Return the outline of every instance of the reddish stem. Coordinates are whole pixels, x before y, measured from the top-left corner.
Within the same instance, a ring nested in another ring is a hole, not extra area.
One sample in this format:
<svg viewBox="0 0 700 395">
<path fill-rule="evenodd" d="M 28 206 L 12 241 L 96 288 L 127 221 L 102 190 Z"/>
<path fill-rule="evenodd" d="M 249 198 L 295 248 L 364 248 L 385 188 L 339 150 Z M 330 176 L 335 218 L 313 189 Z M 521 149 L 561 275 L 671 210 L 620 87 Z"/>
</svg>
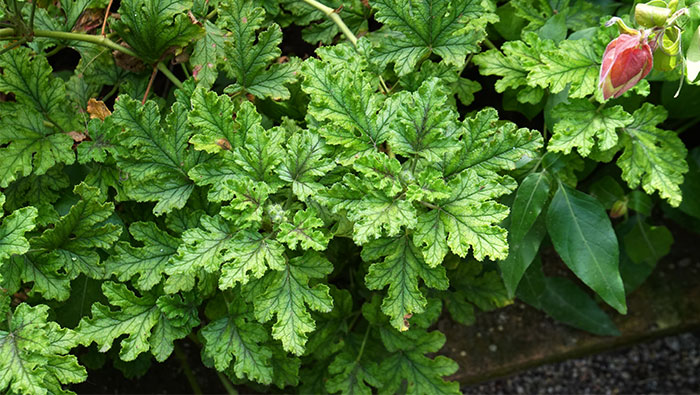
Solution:
<svg viewBox="0 0 700 395">
<path fill-rule="evenodd" d="M 106 9 L 101 30 L 101 35 L 104 36 L 105 34 L 105 30 L 107 21 L 112 3 L 113 3 L 113 0 L 110 0 L 108 5 Z"/>
<path fill-rule="evenodd" d="M 157 72 L 157 67 L 154 67 L 150 78 L 144 96 L 142 100 L 142 105 L 145 104 L 146 101 L 151 89 L 155 76 Z"/>
</svg>

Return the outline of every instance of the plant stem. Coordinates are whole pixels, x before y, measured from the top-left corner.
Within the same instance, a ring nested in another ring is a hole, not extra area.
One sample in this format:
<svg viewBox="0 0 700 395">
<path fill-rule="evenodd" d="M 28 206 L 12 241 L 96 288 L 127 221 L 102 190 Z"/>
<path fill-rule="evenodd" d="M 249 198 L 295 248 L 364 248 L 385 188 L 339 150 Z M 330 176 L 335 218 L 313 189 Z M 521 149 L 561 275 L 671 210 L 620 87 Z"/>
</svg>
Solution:
<svg viewBox="0 0 700 395">
<path fill-rule="evenodd" d="M 237 395 L 238 393 L 233 386 L 229 380 L 224 374 L 217 370 L 216 372 L 219 379 L 224 387 L 226 391 L 229 395 Z"/>
<path fill-rule="evenodd" d="M 303 0 L 308 4 L 314 7 L 322 12 L 334 22 L 338 27 L 345 35 L 351 43 L 355 46 L 357 45 L 357 38 L 350 30 L 338 14 L 335 9 L 329 7 L 315 0 Z"/>
<path fill-rule="evenodd" d="M 105 37 L 81 33 L 65 32 L 46 30 L 34 30 L 34 37 L 42 37 L 60 39 L 72 40 L 88 42 L 104 46 L 121 52 L 134 57 L 138 57 L 136 53 L 130 49 L 120 45 Z"/>
<path fill-rule="evenodd" d="M 499 48 L 498 48 L 487 38 L 485 38 L 483 42 L 484 42 L 487 47 L 491 49 L 495 49 L 501 52 Z"/>
<path fill-rule="evenodd" d="M 206 21 L 207 20 L 211 20 L 210 19 L 217 14 L 218 10 L 216 8 L 213 10 L 205 16 Z"/>
<path fill-rule="evenodd" d="M 139 57 L 136 53 L 130 49 L 118 44 L 106 37 L 81 33 L 66 32 L 47 30 L 34 30 L 33 34 L 36 37 L 40 37 L 88 42 L 106 47 L 111 49 L 116 50 L 133 57 Z M 157 68 L 160 71 L 178 88 L 182 88 L 182 84 L 163 63 L 158 63 Z M 0 30 L 0 37 L 15 36 L 15 28 L 4 28 Z"/>
<path fill-rule="evenodd" d="M 33 1 L 30 15 L 29 26 L 29 30 L 33 32 L 35 15 L 36 7 L 36 1 Z"/>
<path fill-rule="evenodd" d="M 157 66 L 157 69 L 161 72 L 178 88 L 182 88 L 183 86 L 182 84 L 176 76 L 166 67 L 164 63 L 160 62 L 159 62 Z"/>
<path fill-rule="evenodd" d="M 422 205 L 431 209 L 440 209 L 440 207 L 431 203 L 423 201 L 418 202 Z"/>
<path fill-rule="evenodd" d="M 192 392 L 197 395 L 202 395 L 202 391 L 190 367 L 185 355 L 176 343 L 174 346 L 174 352 L 177 358 L 180 362 L 184 373 L 192 389 Z"/>
<path fill-rule="evenodd" d="M 18 47 L 28 41 L 24 37 L 13 43 L 7 47 L 0 50 L 0 55 L 1 55 L 17 47 Z"/>
<path fill-rule="evenodd" d="M 113 0 L 110 0 L 105 11 L 105 15 L 103 21 L 101 31 L 101 36 L 105 36 L 105 30 L 109 14 L 110 9 L 113 3 Z"/>
<path fill-rule="evenodd" d="M 155 76 L 157 73 L 157 68 L 154 67 L 151 75 L 149 79 L 148 84 L 141 103 L 143 105 L 145 104 L 151 89 Z"/>
<path fill-rule="evenodd" d="M 354 47 L 357 47 L 357 43 L 358 39 L 347 26 L 342 19 L 338 14 L 335 9 L 329 7 L 315 0 L 303 0 L 303 1 L 321 11 L 337 25 L 340 30 L 344 33 L 348 40 L 352 43 Z M 387 86 L 381 75 L 379 75 L 380 87 L 384 92 L 387 96 L 390 92 Z"/>
<path fill-rule="evenodd" d="M 103 96 L 101 100 L 104 101 L 108 100 L 110 98 L 117 92 L 119 84 L 115 84 L 111 90 L 104 96 Z"/>
<path fill-rule="evenodd" d="M 60 51 L 61 50 L 65 48 L 63 45 L 57 45 L 56 47 L 44 55 L 47 57 L 50 57 L 54 55 Z"/>
<path fill-rule="evenodd" d="M 358 355 L 355 361 L 355 364 L 359 363 L 360 360 L 362 356 L 370 330 L 372 326 L 368 325 L 366 330 L 364 336 L 361 346 L 358 352 Z"/>
<path fill-rule="evenodd" d="M 381 75 L 379 76 L 380 86 L 384 94 L 387 95 L 389 94 L 389 90 L 385 82 L 381 76 Z"/>
</svg>

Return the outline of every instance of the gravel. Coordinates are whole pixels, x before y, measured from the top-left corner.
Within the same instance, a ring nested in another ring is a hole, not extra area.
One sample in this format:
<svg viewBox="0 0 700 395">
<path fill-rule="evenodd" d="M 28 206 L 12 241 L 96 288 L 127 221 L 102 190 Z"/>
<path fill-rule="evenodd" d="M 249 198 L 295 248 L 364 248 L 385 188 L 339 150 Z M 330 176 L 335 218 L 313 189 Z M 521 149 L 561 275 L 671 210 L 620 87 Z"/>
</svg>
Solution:
<svg viewBox="0 0 700 395">
<path fill-rule="evenodd" d="M 647 343 L 639 344 L 627 349 L 619 350 L 542 366 L 530 370 L 513 376 L 463 388 L 464 393 L 469 394 L 693 394 L 700 393 L 700 332 L 672 336 Z"/>
</svg>

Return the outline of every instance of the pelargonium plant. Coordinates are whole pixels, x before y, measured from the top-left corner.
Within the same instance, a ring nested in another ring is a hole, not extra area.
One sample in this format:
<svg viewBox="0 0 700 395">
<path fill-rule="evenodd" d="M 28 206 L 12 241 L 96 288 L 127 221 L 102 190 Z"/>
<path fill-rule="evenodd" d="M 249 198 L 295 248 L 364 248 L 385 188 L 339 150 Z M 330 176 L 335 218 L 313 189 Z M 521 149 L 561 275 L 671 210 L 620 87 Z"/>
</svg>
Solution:
<svg viewBox="0 0 700 395">
<path fill-rule="evenodd" d="M 421 394 L 459 393 L 460 384 L 453 380 L 460 356 L 443 347 L 453 334 L 441 331 L 447 320 L 470 326 L 484 312 L 506 308 L 518 299 L 570 326 L 607 337 L 620 334 L 611 316 L 628 312 L 627 295 L 641 285 L 674 242 L 667 221 L 695 225 L 700 217 L 700 152 L 686 136 L 698 125 L 700 54 L 700 3 L 692 0 L 637 4 L 636 30 L 615 19 L 622 35 L 603 25 L 613 16 L 631 15 L 635 10 L 626 2 L 605 2 L 605 8 L 585 0 L 120 0 L 0 0 L 0 295 L 0 394 L 94 392 L 98 374 L 144 376 L 153 364 L 174 364 L 195 393 L 213 382 L 212 392 L 259 392 Z M 677 102 L 672 97 L 679 78 L 689 83 Z"/>
</svg>

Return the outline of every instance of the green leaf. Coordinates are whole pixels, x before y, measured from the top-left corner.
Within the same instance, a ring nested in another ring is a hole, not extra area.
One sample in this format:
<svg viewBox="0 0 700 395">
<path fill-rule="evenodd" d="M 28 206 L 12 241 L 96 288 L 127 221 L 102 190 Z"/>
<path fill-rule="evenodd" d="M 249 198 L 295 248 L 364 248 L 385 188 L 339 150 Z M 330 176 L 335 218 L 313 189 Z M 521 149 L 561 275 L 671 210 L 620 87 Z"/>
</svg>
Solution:
<svg viewBox="0 0 700 395">
<path fill-rule="evenodd" d="M 533 68 L 528 77 L 531 83 L 544 88 L 549 88 L 551 93 L 558 93 L 569 87 L 569 98 L 583 98 L 595 92 L 600 66 L 599 62 L 602 57 L 603 47 L 598 41 L 582 40 L 565 40 L 560 44 L 558 49 L 543 52 L 541 56 L 544 66 Z"/>
<path fill-rule="evenodd" d="M 182 243 L 178 249 L 178 254 L 171 259 L 165 269 L 165 273 L 170 276 L 166 281 L 165 292 L 173 293 L 179 290 L 190 290 L 194 285 L 194 278 L 201 275 L 202 270 L 211 273 L 218 271 L 222 263 L 233 259 L 234 251 L 233 233 L 228 223 L 221 216 L 213 217 L 203 216 L 201 220 L 201 227 L 189 229 L 182 234 Z"/>
<path fill-rule="evenodd" d="M 84 183 L 76 186 L 73 191 L 82 198 L 71 207 L 69 212 L 58 220 L 52 227 L 30 241 L 33 249 L 40 251 L 41 261 L 47 262 L 50 266 L 63 268 L 70 279 L 75 279 L 81 272 L 94 279 L 104 279 L 105 272 L 104 267 L 100 263 L 100 258 L 97 249 L 108 250 L 118 238 L 121 232 L 121 226 L 104 222 L 114 213 L 114 203 L 102 203 L 104 199 L 96 188 L 89 187 Z"/>
<path fill-rule="evenodd" d="M 165 295 L 158 297 L 156 293 L 148 292 L 139 298 L 123 284 L 111 282 L 104 282 L 102 289 L 110 304 L 120 309 L 114 310 L 100 303 L 93 304 L 91 311 L 92 317 L 83 319 L 76 329 L 82 345 L 88 346 L 93 342 L 97 343 L 100 352 L 105 352 L 111 348 L 113 341 L 123 335 L 129 335 L 120 342 L 121 348 L 118 356 L 124 361 L 134 361 L 139 354 L 150 350 L 159 362 L 164 361 L 172 352 L 174 340 L 185 337 L 199 322 L 196 308 L 183 301 L 180 296 Z"/>
<path fill-rule="evenodd" d="M 66 23 L 65 25 L 66 31 L 71 31 L 75 27 L 76 23 L 83 12 L 95 2 L 94 0 L 60 0 L 61 8 L 64 12 L 66 16 Z"/>
<path fill-rule="evenodd" d="M 283 270 L 270 272 L 260 281 L 259 290 L 254 299 L 256 319 L 261 322 L 266 322 L 276 315 L 276 320 L 272 327 L 272 337 L 281 341 L 284 349 L 296 355 L 303 354 L 308 332 L 315 330 L 315 322 L 312 318 L 309 310 L 324 312 L 332 311 L 333 300 L 329 294 L 329 287 L 324 284 L 309 285 L 310 279 L 322 278 L 333 270 L 332 264 L 319 254 L 308 250 L 304 255 L 289 259 Z"/>
<path fill-rule="evenodd" d="M 688 162 L 689 170 L 681 187 L 682 195 L 684 198 L 679 207 L 681 211 L 696 218 L 700 219 L 700 148 L 696 147 L 689 152 L 687 160 Z M 641 194 L 643 196 L 647 195 Z M 651 214 L 645 213 L 647 215 Z"/>
<path fill-rule="evenodd" d="M 582 290 L 571 280 L 559 277 L 545 277 L 542 272 L 539 263 L 530 267 L 523 278 L 521 286 L 518 290 L 518 297 L 535 308 L 542 310 L 556 320 L 577 328 L 596 334 L 604 336 L 619 336 L 620 332 L 610 318 L 596 303 L 589 295 Z"/>
<path fill-rule="evenodd" d="M 98 119 L 91 119 L 88 124 L 86 133 L 90 139 L 89 141 L 85 140 L 80 142 L 78 146 L 78 162 L 84 164 L 92 162 L 104 163 L 107 159 L 108 155 L 113 156 L 118 155 L 118 151 L 113 141 L 116 140 L 116 129 L 113 125 L 113 117 L 107 117 L 104 122 Z"/>
<path fill-rule="evenodd" d="M 340 159 L 341 163 L 348 162 L 368 153 L 377 151 L 389 136 L 389 125 L 396 110 L 390 103 L 385 103 L 383 97 L 376 93 L 372 77 L 363 71 L 334 65 L 329 62 L 315 59 L 307 59 L 302 66 L 302 72 L 305 78 L 301 88 L 310 96 L 308 114 L 319 121 L 326 121 L 327 126 L 319 128 L 319 133 L 325 138 L 327 144 L 342 146 L 347 153 Z"/>
<path fill-rule="evenodd" d="M 465 54 L 479 51 L 478 45 L 485 37 L 485 26 L 487 22 L 493 22 L 497 20 L 491 9 L 490 3 L 473 0 L 445 1 L 440 0 L 429 3 L 414 1 L 406 2 L 394 0 L 379 0 L 373 2 L 372 6 L 376 11 L 375 18 L 386 27 L 382 31 L 380 45 L 372 56 L 374 61 L 382 65 L 393 62 L 396 73 L 400 76 L 412 71 L 420 59 L 436 54 L 443 58 L 445 62 L 460 69 L 464 64 Z"/>
<path fill-rule="evenodd" d="M 369 386 L 380 388 L 382 384 L 378 378 L 379 374 L 378 367 L 375 363 L 369 362 L 362 363 L 358 360 L 358 356 L 346 349 L 336 355 L 328 367 L 329 377 L 325 384 L 325 389 L 331 393 L 358 394 L 369 395 L 373 393 Z"/>
<path fill-rule="evenodd" d="M 660 129 L 655 126 L 666 120 L 667 112 L 663 107 L 645 103 L 632 114 L 633 121 L 622 129 L 621 142 L 624 151 L 616 163 L 622 170 L 622 177 L 632 189 L 641 185 L 645 192 L 650 194 L 656 191 L 673 206 L 678 206 L 682 200 L 680 186 L 683 182 L 683 174 L 688 171 L 688 165 L 685 159 L 687 152 L 684 144 L 675 132 Z"/>
<path fill-rule="evenodd" d="M 36 207 L 39 213 L 36 220 L 38 225 L 43 226 L 54 222 L 59 218 L 59 214 L 54 207 L 53 203 L 57 201 L 62 195 L 57 193 L 70 185 L 68 176 L 64 172 L 62 166 L 57 166 L 52 168 L 44 174 L 39 176 L 35 175 L 31 175 L 12 182 L 8 187 L 4 189 L 4 193 L 7 199 L 5 206 L 5 211 L 14 211 L 28 205 Z"/>
<path fill-rule="evenodd" d="M 194 185 L 187 175 L 188 171 L 201 160 L 203 154 L 188 150 L 188 140 L 193 131 L 187 124 L 187 113 L 180 103 L 174 103 L 166 120 L 167 130 L 160 127 L 160 115 L 156 103 L 148 100 L 144 106 L 129 97 L 122 95 L 115 101 L 114 123 L 125 130 L 120 143 L 125 147 L 124 156 L 120 155 L 119 163 L 128 173 L 128 179 L 125 187 L 127 195 L 138 201 L 157 201 L 153 211 L 157 215 L 169 212 L 174 209 L 183 207 L 192 192 Z"/>
<path fill-rule="evenodd" d="M 382 311 L 390 317 L 392 326 L 399 330 L 404 331 L 408 329 L 408 319 L 411 315 L 423 312 L 427 303 L 425 297 L 419 288 L 419 278 L 423 280 L 428 287 L 443 290 L 448 287 L 448 281 L 443 266 L 431 267 L 423 260 L 421 252 L 414 244 L 408 235 L 401 235 L 393 238 L 382 238 L 371 242 L 364 246 L 362 253 L 362 259 L 367 262 L 377 261 L 380 257 L 385 257 L 383 261 L 371 264 L 365 279 L 365 283 L 369 289 L 376 290 L 389 286 L 388 292 L 382 303 Z"/>
<path fill-rule="evenodd" d="M 548 150 L 563 152 L 567 155 L 574 146 L 583 157 L 587 157 L 595 146 L 601 151 L 605 151 L 615 148 L 618 142 L 617 129 L 625 127 L 633 122 L 633 117 L 622 109 L 622 105 L 603 109 L 598 109 L 588 100 L 572 100 L 568 103 L 561 103 L 552 110 L 561 121 L 555 124 L 553 134 L 548 146 Z"/>
<path fill-rule="evenodd" d="M 221 62 L 225 57 L 225 46 L 229 38 L 225 36 L 225 32 L 220 29 L 212 22 L 206 20 L 203 25 L 205 32 L 203 37 L 195 42 L 193 51 L 190 60 L 193 70 L 193 75 L 196 81 L 201 82 L 204 86 L 211 87 L 216 80 L 218 75 L 217 70 Z"/>
<path fill-rule="evenodd" d="M 278 241 L 271 238 L 270 235 L 264 235 L 256 231 L 250 230 L 238 231 L 231 241 L 232 254 L 232 261 L 224 263 L 221 270 L 221 276 L 219 280 L 219 285 L 220 289 L 233 288 L 238 281 L 244 286 L 250 279 L 249 271 L 254 278 L 261 278 L 267 271 L 268 267 L 273 270 L 283 270 L 285 266 L 284 246 Z"/>
<path fill-rule="evenodd" d="M 503 44 L 500 50 L 492 49 L 475 55 L 473 59 L 474 63 L 479 66 L 482 75 L 495 75 L 503 77 L 495 83 L 495 90 L 500 93 L 508 89 L 514 89 L 526 86 L 537 87 L 528 78 L 531 71 L 544 66 L 544 62 L 541 58 L 542 54 L 548 51 L 556 50 L 555 44 L 550 40 L 542 40 L 536 33 L 526 31 L 523 35 L 523 41 L 508 41 Z"/>
<path fill-rule="evenodd" d="M 73 141 L 70 137 L 59 130 L 46 126 L 44 122 L 45 118 L 37 112 L 27 107 L 13 106 L 9 108 L 2 106 L 4 114 L 0 122 L 0 153 L 4 157 L 0 164 L 0 186 L 5 187 L 18 178 L 32 174 L 39 175 L 45 174 L 49 169 L 59 163 L 72 164 L 75 160 L 75 155 L 72 149 Z"/>
<path fill-rule="evenodd" d="M 498 262 L 499 269 L 501 270 L 501 275 L 509 297 L 513 297 L 517 289 L 523 275 L 526 271 L 537 255 L 540 245 L 547 233 L 544 223 L 543 216 L 540 216 L 525 235 L 517 242 L 512 242 L 512 232 L 509 236 L 509 254 L 507 258 Z"/>
<path fill-rule="evenodd" d="M 566 25 L 566 19 L 564 14 L 558 13 L 547 19 L 543 26 L 539 30 L 538 28 L 538 33 L 542 38 L 552 40 L 557 43 L 558 43 L 566 38 L 568 29 Z"/>
<path fill-rule="evenodd" d="M 668 254 L 673 243 L 673 237 L 670 231 L 664 226 L 650 226 L 638 218 L 635 225 L 629 232 L 624 235 L 624 249 L 626 254 L 635 264 L 648 263 L 655 263 Z"/>
<path fill-rule="evenodd" d="M 618 242 L 609 219 L 602 204 L 590 196 L 570 188 L 560 183 L 557 191 L 549 207 L 546 219 L 548 232 L 556 250 L 564 262 L 583 282 L 594 290 L 603 300 L 622 314 L 626 314 L 625 294 L 619 271 L 619 251 Z"/>
<path fill-rule="evenodd" d="M 351 174 L 347 174 L 344 178 L 320 196 L 320 200 L 335 212 L 342 210 L 348 210 L 347 217 L 353 223 L 353 239 L 359 246 L 384 235 L 393 236 L 401 232 L 402 227 L 409 229 L 416 227 L 416 210 L 413 205 L 396 194 L 401 190 L 398 173 L 400 166 L 399 162 L 394 158 L 389 158 L 383 154 L 373 154 L 356 162 L 356 169 L 366 174 L 368 182 Z M 373 181 L 377 182 L 376 189 L 369 187 Z"/>
<path fill-rule="evenodd" d="M 20 255 L 26 253 L 29 249 L 30 245 L 25 237 L 25 233 L 31 231 L 35 226 L 35 222 L 38 212 L 36 208 L 32 207 L 26 207 L 15 211 L 2 219 L 2 225 L 0 225 L 0 265 L 11 256 L 15 254 Z M 3 201 L 5 196 L 0 195 Z"/>
<path fill-rule="evenodd" d="M 138 55 L 140 59 L 151 65 L 161 60 L 169 49 L 186 46 L 203 32 L 201 27 L 193 23 L 186 15 L 186 10 L 190 8 L 192 3 L 188 1 L 168 0 L 124 0 L 120 5 L 119 10 L 120 18 L 110 24 Z"/>
<path fill-rule="evenodd" d="M 165 268 L 169 259 L 174 256 L 180 243 L 178 239 L 171 236 L 161 229 L 153 222 L 133 222 L 130 226 L 130 232 L 135 240 L 143 243 L 143 247 L 133 247 L 129 242 L 119 242 L 115 247 L 115 254 L 111 255 L 105 264 L 107 273 L 115 274 L 122 281 L 127 281 L 133 277 L 138 276 L 134 283 L 139 291 L 148 291 L 162 280 Z"/>
<path fill-rule="evenodd" d="M 61 269 L 60 263 L 55 260 L 51 261 L 46 260 L 42 255 L 30 254 L 23 255 L 13 255 L 10 260 L 0 267 L 2 283 L 2 287 L 15 292 L 21 289 L 22 284 L 29 282 L 33 283 L 30 294 L 40 293 L 46 299 L 54 299 L 59 301 L 63 301 L 69 298 L 71 289 L 70 278 Z"/>
<path fill-rule="evenodd" d="M 191 100 L 192 109 L 188 115 L 188 120 L 193 127 L 197 128 L 197 132 L 190 140 L 197 150 L 201 150 L 211 153 L 216 153 L 222 150 L 228 150 L 242 145 L 246 134 L 244 130 L 237 130 L 243 126 L 240 120 L 234 120 L 234 106 L 230 97 L 226 95 L 219 95 L 215 92 L 200 88 L 195 90 Z M 247 114 L 253 110 L 251 106 L 243 105 L 236 116 L 245 119 L 251 118 Z"/>
<path fill-rule="evenodd" d="M 598 21 L 605 11 L 605 6 L 597 5 L 584 0 L 569 0 L 565 1 L 551 0 L 540 0 L 535 2 L 526 0 L 516 0 L 511 3 L 516 11 L 516 15 L 528 21 L 527 30 L 535 30 L 540 28 L 546 24 L 548 20 L 557 15 L 563 15 L 566 21 L 567 27 L 575 31 L 581 30 L 588 27 L 599 26 Z"/>
<path fill-rule="evenodd" d="M 273 352 L 264 344 L 268 338 L 268 333 L 262 325 L 254 321 L 251 313 L 243 314 L 239 312 L 230 312 L 223 317 L 212 321 L 202 329 L 201 334 L 203 341 L 203 355 L 214 360 L 214 365 L 218 371 L 227 370 L 235 356 L 232 368 L 235 376 L 240 379 L 247 378 L 265 384 L 270 384 L 272 380 L 273 369 L 270 365 L 270 360 Z"/>
<path fill-rule="evenodd" d="M 450 280 L 451 287 L 482 311 L 490 311 L 507 305 L 512 302 L 506 294 L 506 290 L 500 277 L 496 270 L 484 270 L 481 263 L 474 261 L 462 261 L 456 270 L 448 272 Z"/>
<path fill-rule="evenodd" d="M 50 394 L 55 393 L 68 393 L 61 386 L 86 380 L 87 374 L 74 355 L 68 353 L 76 345 L 74 332 L 68 329 L 62 328 L 54 322 L 47 321 L 49 308 L 45 305 L 30 306 L 22 302 L 8 318 L 9 327 L 5 330 L 0 329 L 0 391 L 12 393 Z"/>
<path fill-rule="evenodd" d="M 379 374 L 385 381 L 380 390 L 379 394 L 391 394 L 399 392 L 405 379 L 407 386 L 401 390 L 407 394 L 459 394 L 459 386 L 458 382 L 447 382 L 441 377 L 451 375 L 459 369 L 457 363 L 444 356 L 437 356 L 432 359 L 425 356 L 426 353 L 433 353 L 439 350 L 445 344 L 445 336 L 438 331 L 428 332 L 424 330 L 413 330 L 405 333 L 393 335 L 405 337 L 398 342 L 387 339 L 388 331 L 382 331 L 382 337 L 387 348 L 391 354 L 380 361 Z"/>
<path fill-rule="evenodd" d="M 541 134 L 536 131 L 517 127 L 513 122 L 498 120 L 498 113 L 492 108 L 485 108 L 472 117 L 465 119 L 462 124 L 463 128 L 461 139 L 463 145 L 461 150 L 451 157 L 446 158 L 443 168 L 444 176 L 449 179 L 456 176 L 465 169 L 473 169 L 481 176 L 489 178 L 496 178 L 497 174 L 505 170 L 514 170 L 518 163 L 527 162 L 539 156 L 537 152 L 542 146 L 543 142 Z"/>
<path fill-rule="evenodd" d="M 542 172 L 529 174 L 522 182 L 517 191 L 511 210 L 511 223 L 509 229 L 509 244 L 516 244 L 520 242 L 530 230 L 544 208 L 549 197 L 550 181 L 546 173 Z"/>
<path fill-rule="evenodd" d="M 686 72 L 687 78 L 689 82 L 693 82 L 697 77 L 700 72 L 700 26 L 698 26 L 690 42 L 690 44 L 685 56 Z"/>
<path fill-rule="evenodd" d="M 436 202 L 437 207 L 419 215 L 414 241 L 421 250 L 428 264 L 432 267 L 439 265 L 447 252 L 447 247 L 458 256 L 465 257 L 471 248 L 476 259 L 481 260 L 488 256 L 494 259 L 504 259 L 508 253 L 506 230 L 496 225 L 507 217 L 509 211 L 507 207 L 492 200 L 515 189 L 514 179 L 502 177 L 492 179 L 479 176 L 473 169 L 467 169 L 447 184 L 451 192 L 449 197 Z"/>
<path fill-rule="evenodd" d="M 325 250 L 330 239 L 330 235 L 319 228 L 324 225 L 323 221 L 319 218 L 316 210 L 310 207 L 305 210 L 297 211 L 293 218 L 292 222 L 284 222 L 279 225 L 279 233 L 277 237 L 279 241 L 287 244 L 290 249 L 295 250 L 298 244 L 304 250 L 313 249 L 319 251 Z"/>
<path fill-rule="evenodd" d="M 220 4 L 218 24 L 231 32 L 231 39 L 227 41 L 224 46 L 227 60 L 224 64 L 224 68 L 228 75 L 237 82 L 226 88 L 226 93 L 235 94 L 248 93 L 260 98 L 270 97 L 274 99 L 288 99 L 291 95 L 285 85 L 296 80 L 295 74 L 298 67 L 297 61 L 269 65 L 274 60 L 280 57 L 281 51 L 278 47 L 282 41 L 282 31 L 276 23 L 266 24 L 267 28 L 255 36 L 265 23 L 265 11 L 260 7 L 254 7 L 255 3 L 251 1 L 237 1 Z"/>
<path fill-rule="evenodd" d="M 331 149 L 318 134 L 306 130 L 300 133 L 295 133 L 286 144 L 286 153 L 277 171 L 281 180 L 291 184 L 293 192 L 300 200 L 304 201 L 311 196 L 316 196 L 323 187 L 319 180 L 336 166 L 329 157 Z"/>
<path fill-rule="evenodd" d="M 227 114 L 233 114 L 233 106 L 225 95 L 217 99 L 215 94 L 198 90 L 193 101 L 194 109 L 191 114 L 190 122 L 203 129 L 204 133 L 196 135 L 191 140 L 197 149 L 218 153 L 215 157 L 199 164 L 189 171 L 189 176 L 199 185 L 210 186 L 209 199 L 216 202 L 231 199 L 240 192 L 242 184 L 249 190 L 253 181 L 253 188 L 257 188 L 259 193 L 268 193 L 283 185 L 275 170 L 284 156 L 282 144 L 285 137 L 281 128 L 266 130 L 261 127 L 261 117 L 250 102 L 244 102 L 236 114 L 236 121 L 232 124 L 225 120 Z M 218 114 L 222 114 L 224 119 L 220 118 Z"/>
<path fill-rule="evenodd" d="M 0 77 L 0 92 L 13 93 L 17 102 L 21 105 L 22 112 L 32 109 L 39 114 L 47 121 L 52 123 L 59 128 L 63 128 L 67 131 L 71 123 L 63 111 L 66 104 L 66 96 L 65 83 L 60 79 L 53 76 L 51 67 L 45 57 L 41 56 L 36 57 L 31 55 L 31 49 L 24 47 L 20 47 L 4 53 L 0 57 L 0 66 L 2 70 Z"/>
<path fill-rule="evenodd" d="M 642 285 L 655 268 L 658 261 L 670 252 L 674 239 L 670 231 L 665 226 L 649 226 L 641 215 L 636 215 L 621 224 L 617 230 L 621 244 L 621 250 L 625 253 L 621 254 L 620 270 L 626 292 L 629 294 Z"/>
<path fill-rule="evenodd" d="M 454 113 L 446 103 L 448 95 L 437 78 L 432 78 L 423 83 L 415 93 L 401 92 L 393 96 L 391 100 L 396 101 L 396 106 L 399 110 L 392 126 L 393 133 L 390 138 L 391 147 L 394 153 L 409 158 L 420 157 L 432 161 L 438 161 L 445 156 L 458 151 L 460 147 L 455 137 L 458 128 L 454 120 Z"/>
</svg>

